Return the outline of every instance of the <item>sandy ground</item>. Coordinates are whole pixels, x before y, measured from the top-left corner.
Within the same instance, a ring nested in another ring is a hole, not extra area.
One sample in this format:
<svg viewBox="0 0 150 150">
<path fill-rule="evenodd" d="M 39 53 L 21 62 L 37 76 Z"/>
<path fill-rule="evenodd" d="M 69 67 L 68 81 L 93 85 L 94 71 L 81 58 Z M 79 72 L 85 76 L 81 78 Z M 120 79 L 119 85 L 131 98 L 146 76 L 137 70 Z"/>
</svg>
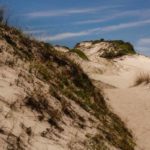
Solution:
<svg viewBox="0 0 150 150">
<path fill-rule="evenodd" d="M 138 145 L 137 149 L 140 150 L 150 150 L 150 141 L 149 143 L 150 137 L 150 93 L 150 87 L 146 86 L 139 86 L 139 87 L 124 89 L 108 89 L 107 88 L 106 93 L 110 100 L 109 103 L 115 112 L 116 113 L 124 120 L 128 127 L 132 130 L 134 135 L 135 135 L 136 141 L 136 142 Z"/>
<path fill-rule="evenodd" d="M 91 78 L 114 86 L 117 88 L 108 88 L 104 89 L 104 91 L 106 95 L 109 99 L 109 104 L 111 108 L 112 106 L 113 111 L 121 117 L 123 121 L 127 124 L 128 128 L 132 130 L 133 134 L 135 137 L 137 145 L 137 150 L 150 150 L 150 85 L 142 85 L 134 87 L 132 86 L 134 83 L 136 76 L 140 73 L 150 73 L 150 59 L 146 57 L 142 56 L 128 56 L 121 59 L 117 59 L 115 60 L 115 64 L 119 69 L 114 72 L 114 70 L 113 69 L 111 73 L 111 66 L 109 73 L 107 72 L 103 74 L 93 73 L 90 74 Z"/>
</svg>

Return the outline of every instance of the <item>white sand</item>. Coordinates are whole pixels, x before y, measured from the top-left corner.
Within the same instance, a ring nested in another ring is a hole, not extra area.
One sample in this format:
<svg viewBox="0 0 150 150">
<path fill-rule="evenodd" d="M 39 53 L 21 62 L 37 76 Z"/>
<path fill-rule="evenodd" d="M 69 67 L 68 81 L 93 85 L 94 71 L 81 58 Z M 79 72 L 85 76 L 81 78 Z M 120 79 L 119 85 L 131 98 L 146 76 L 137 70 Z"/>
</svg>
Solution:
<svg viewBox="0 0 150 150">
<path fill-rule="evenodd" d="M 132 86 L 134 83 L 136 76 L 141 73 L 149 73 L 150 75 L 150 58 L 143 56 L 138 55 L 134 56 L 126 56 L 119 59 L 119 58 L 114 60 L 113 65 L 107 64 L 109 65 L 105 65 L 105 71 L 102 69 L 105 72 L 101 73 L 99 72 L 97 73 L 92 70 L 96 70 L 95 63 L 93 63 L 93 69 L 86 70 L 91 78 L 98 81 L 101 81 L 116 87 L 117 88 L 108 88 L 104 89 L 104 91 L 106 95 L 109 99 L 109 104 L 112 108 L 115 113 L 118 114 L 127 125 L 129 129 L 131 129 L 136 140 L 137 146 L 137 150 L 150 150 L 150 85 L 142 85 L 135 87 Z M 90 68 L 92 68 L 92 65 L 90 65 Z"/>
<path fill-rule="evenodd" d="M 149 143 L 150 137 L 150 87 L 140 86 L 140 87 L 121 89 L 108 89 L 107 88 L 106 93 L 110 100 L 109 103 L 113 109 L 122 119 L 133 132 L 134 136 L 135 134 L 136 142 L 138 145 L 137 149 L 144 150 L 150 150 L 150 141 Z"/>
</svg>

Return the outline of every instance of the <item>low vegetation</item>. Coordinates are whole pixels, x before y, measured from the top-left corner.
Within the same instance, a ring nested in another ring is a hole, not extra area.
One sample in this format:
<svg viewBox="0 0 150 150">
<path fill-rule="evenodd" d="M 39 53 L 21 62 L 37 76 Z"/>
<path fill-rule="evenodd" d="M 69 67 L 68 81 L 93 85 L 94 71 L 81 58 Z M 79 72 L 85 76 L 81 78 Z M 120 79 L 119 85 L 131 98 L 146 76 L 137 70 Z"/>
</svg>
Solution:
<svg viewBox="0 0 150 150">
<path fill-rule="evenodd" d="M 95 43 L 96 44 L 103 42 L 109 43 L 109 47 L 108 48 L 100 49 L 100 53 L 101 51 L 100 57 L 107 58 L 107 59 L 111 59 L 119 57 L 126 55 L 131 55 L 136 54 L 136 53 L 132 44 L 128 42 L 125 42 L 121 40 L 109 40 L 99 39 L 101 40 L 85 41 L 83 42 L 91 42 L 93 45 L 93 47 Z M 79 43 L 74 47 L 76 48 L 80 48 L 80 43 Z"/>
<path fill-rule="evenodd" d="M 37 93 L 35 94 L 37 95 L 32 95 L 25 98 L 25 105 L 31 109 L 31 110 L 35 111 L 39 114 L 38 119 L 41 121 L 46 119 L 48 122 L 49 123 L 53 126 L 60 131 L 62 131 L 64 130 L 60 127 L 58 122 L 59 122 L 61 117 L 61 113 L 57 110 L 50 106 L 49 102 L 48 101 L 44 96 Z"/>
<path fill-rule="evenodd" d="M 135 52 L 134 48 L 131 43 L 122 41 L 123 40 L 115 40 L 113 41 L 108 41 L 106 42 L 110 42 L 114 48 L 115 49 L 111 51 L 105 50 L 105 51 L 101 57 L 107 58 L 110 59 L 126 55 L 132 55 L 137 53 Z"/>
<path fill-rule="evenodd" d="M 120 50 L 120 55 L 131 54 L 135 54 L 136 53 L 132 44 L 128 42 L 125 42 L 121 40 L 116 40 L 112 41 L 109 41 L 114 44 L 115 48 L 119 50 L 120 48 L 121 52 Z"/>
<path fill-rule="evenodd" d="M 73 49 L 69 51 L 75 53 L 78 55 L 78 56 L 84 60 L 89 60 L 85 53 L 78 49 Z"/>
<path fill-rule="evenodd" d="M 149 84 L 150 82 L 150 74 L 148 73 L 141 73 L 136 77 L 134 85 L 137 86 L 141 84 Z"/>
</svg>

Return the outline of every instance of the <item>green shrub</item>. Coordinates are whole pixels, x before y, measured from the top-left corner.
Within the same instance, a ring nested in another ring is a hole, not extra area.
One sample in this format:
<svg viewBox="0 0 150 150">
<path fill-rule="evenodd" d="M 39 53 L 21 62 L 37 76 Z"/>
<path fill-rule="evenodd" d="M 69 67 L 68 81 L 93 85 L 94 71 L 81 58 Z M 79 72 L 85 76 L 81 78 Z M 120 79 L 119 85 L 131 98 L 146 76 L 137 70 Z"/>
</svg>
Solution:
<svg viewBox="0 0 150 150">
<path fill-rule="evenodd" d="M 115 50 L 113 51 L 108 51 L 107 48 L 101 56 L 102 57 L 109 59 L 110 59 L 123 56 L 125 55 L 129 55 L 130 53 L 130 55 L 135 54 L 136 54 L 136 53 L 133 46 L 128 42 L 125 42 L 121 40 L 116 40 L 112 41 L 107 41 L 111 43 L 112 43 Z"/>
<path fill-rule="evenodd" d="M 131 43 L 122 41 L 123 40 L 115 40 L 110 42 L 113 43 L 116 49 L 120 50 L 119 51 L 118 55 L 134 54 L 136 53 L 134 49 L 134 48 Z"/>
<path fill-rule="evenodd" d="M 75 53 L 84 60 L 89 60 L 85 53 L 78 49 L 73 49 L 70 51 Z"/>
</svg>

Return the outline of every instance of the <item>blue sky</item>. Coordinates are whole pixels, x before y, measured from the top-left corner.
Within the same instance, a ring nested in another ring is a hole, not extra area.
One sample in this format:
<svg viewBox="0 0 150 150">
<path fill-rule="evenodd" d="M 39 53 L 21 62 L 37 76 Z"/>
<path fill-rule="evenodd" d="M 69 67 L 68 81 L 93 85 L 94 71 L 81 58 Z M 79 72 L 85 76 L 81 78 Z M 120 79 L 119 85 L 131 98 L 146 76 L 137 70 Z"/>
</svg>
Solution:
<svg viewBox="0 0 150 150">
<path fill-rule="evenodd" d="M 131 42 L 139 52 L 143 54 L 150 55 L 150 0 L 87 0 L 83 0 L 79 1 L 75 0 L 0 0 L 0 4 L 6 6 L 8 9 L 8 14 L 10 17 L 11 24 L 16 25 L 21 28 L 27 33 L 32 35 L 39 39 L 55 44 L 65 45 L 71 47 L 72 47 L 78 42 L 86 40 L 93 40 L 102 38 L 111 40 L 112 39 L 119 39 Z"/>
</svg>

